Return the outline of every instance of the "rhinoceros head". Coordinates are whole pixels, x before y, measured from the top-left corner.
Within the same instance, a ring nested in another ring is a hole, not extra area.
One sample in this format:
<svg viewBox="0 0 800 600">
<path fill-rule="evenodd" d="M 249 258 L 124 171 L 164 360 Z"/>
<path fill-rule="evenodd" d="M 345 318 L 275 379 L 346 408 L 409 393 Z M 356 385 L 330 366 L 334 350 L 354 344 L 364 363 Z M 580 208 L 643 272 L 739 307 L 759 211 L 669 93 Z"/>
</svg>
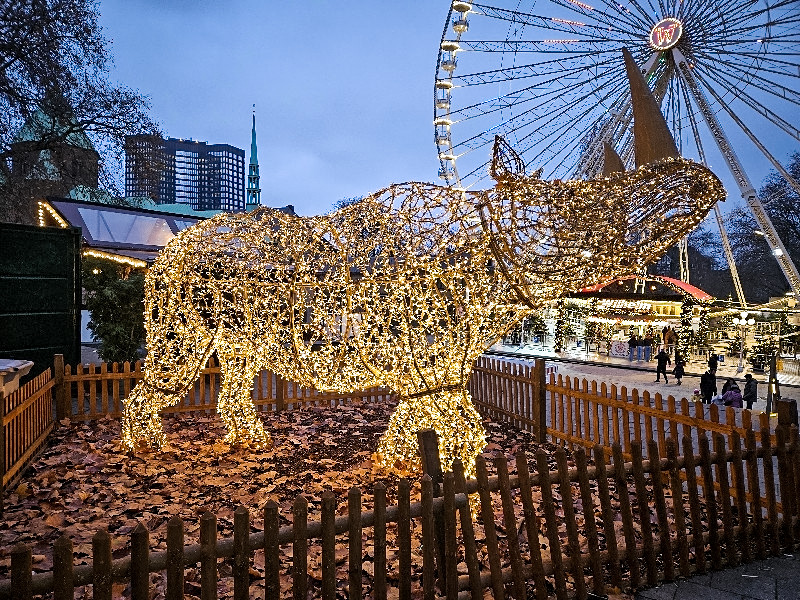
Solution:
<svg viewBox="0 0 800 600">
<path fill-rule="evenodd" d="M 717 201 L 724 199 L 725 191 L 719 179 L 705 166 L 680 157 L 665 121 L 641 74 L 628 52 L 624 51 L 633 100 L 636 170 L 619 172 L 620 161 L 616 156 L 614 168 L 606 170 L 607 175 L 592 180 L 548 181 L 540 179 L 540 171 L 526 176 L 524 162 L 502 138 L 496 137 L 492 165 L 496 186 L 482 207 L 483 226 L 489 233 L 493 252 L 500 268 L 506 272 L 521 301 L 534 309 L 566 293 L 620 276 L 639 273 L 697 226 Z"/>
</svg>

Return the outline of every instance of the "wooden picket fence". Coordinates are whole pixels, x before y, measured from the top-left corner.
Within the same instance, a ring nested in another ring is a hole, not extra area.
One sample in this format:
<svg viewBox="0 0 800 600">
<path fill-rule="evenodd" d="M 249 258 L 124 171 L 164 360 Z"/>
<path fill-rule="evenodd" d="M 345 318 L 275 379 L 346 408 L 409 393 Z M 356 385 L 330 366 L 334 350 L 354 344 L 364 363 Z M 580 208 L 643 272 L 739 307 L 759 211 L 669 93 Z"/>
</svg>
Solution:
<svg viewBox="0 0 800 600">
<path fill-rule="evenodd" d="M 58 418 L 68 417 L 75 420 L 93 420 L 107 416 L 120 417 L 123 410 L 123 401 L 134 387 L 143 377 L 142 362 L 130 363 L 108 363 L 71 366 L 64 365 L 63 358 L 57 355 L 55 361 L 56 378 L 55 389 Z M 392 395 L 386 388 L 373 388 L 345 394 L 324 392 L 287 381 L 271 371 L 262 371 L 255 378 L 252 391 L 253 401 L 258 411 L 270 412 L 301 408 L 307 406 L 334 406 L 355 401 L 370 402 L 387 401 Z M 197 380 L 187 389 L 179 403 L 164 410 L 164 414 L 207 411 L 215 409 L 220 388 L 221 369 L 218 362 L 212 357 L 200 372 Z"/>
<path fill-rule="evenodd" d="M 6 397 L 0 391 L 0 514 L 2 514 L 2 491 L 20 476 L 24 468 L 45 442 L 54 426 L 52 411 L 52 390 L 54 383 L 51 370 L 48 369 L 13 392 Z"/>
<path fill-rule="evenodd" d="M 399 482 L 396 505 L 386 507 L 386 490 L 381 482 L 373 488 L 374 510 L 363 512 L 361 490 L 349 490 L 347 515 L 336 517 L 337 498 L 329 491 L 322 496 L 320 514 L 310 520 L 308 500 L 299 495 L 292 506 L 291 525 L 281 527 L 278 506 L 269 501 L 263 509 L 264 530 L 251 533 L 250 512 L 242 506 L 235 511 L 233 538 L 217 539 L 217 519 L 209 513 L 200 518 L 200 544 L 185 544 L 183 522 L 175 516 L 167 525 L 166 550 L 152 553 L 149 533 L 141 523 L 130 535 L 130 556 L 112 559 L 110 534 L 103 530 L 94 535 L 92 563 L 75 566 L 71 540 L 64 535 L 53 544 L 54 571 L 32 574 L 31 548 L 19 545 L 12 552 L 10 580 L 0 581 L 0 599 L 29 600 L 35 595 L 50 595 L 57 600 L 90 593 L 97 600 L 111 600 L 114 582 L 129 584 L 132 600 L 148 600 L 153 593 L 151 573 L 163 574 L 166 600 L 183 599 L 188 570 L 202 600 L 216 600 L 220 583 L 238 600 L 263 596 L 266 600 L 319 598 L 333 600 L 344 588 L 349 598 L 371 597 L 375 600 L 445 597 L 449 600 L 482 600 L 489 589 L 495 599 L 587 598 L 589 592 L 604 594 L 611 588 L 635 590 L 673 579 L 794 551 L 800 540 L 800 444 L 796 427 L 778 430 L 774 447 L 768 430 L 760 431 L 760 447 L 750 429 L 743 447 L 736 431 L 727 440 L 722 434 L 700 435 L 697 441 L 684 436 L 681 457 L 674 437 L 666 440 L 665 458 L 644 460 L 642 446 L 631 444 L 631 461 L 625 462 L 620 444 L 613 444 L 610 463 L 602 445 L 592 447 L 593 465 L 582 446 L 573 453 L 574 467 L 569 467 L 567 450 L 560 446 L 555 453 L 556 470 L 550 470 L 550 454 L 539 449 L 532 464 L 524 451 L 516 455 L 516 475 L 510 476 L 506 457 L 496 457 L 492 478 L 483 456 L 478 459 L 476 480 L 465 480 L 460 462 L 442 478 L 441 485 L 426 474 L 421 481 L 421 501 L 411 503 L 409 482 Z M 262 553 L 263 581 L 254 586 L 251 576 L 255 553 Z M 661 456 L 655 439 L 648 440 L 648 455 Z M 336 544 L 347 547 L 345 566 Z M 757 499 L 767 498 L 766 510 Z M 775 500 L 780 488 L 782 505 Z"/>
<path fill-rule="evenodd" d="M 537 360 L 530 366 L 483 356 L 476 363 L 470 385 L 470 392 L 477 406 L 494 418 L 505 420 L 534 433 L 540 441 L 549 439 L 557 443 L 590 447 L 598 443 L 609 453 L 614 443 L 621 444 L 625 457 L 630 458 L 632 445 L 651 439 L 657 439 L 662 459 L 666 448 L 665 441 L 669 436 L 676 440 L 686 435 L 696 440 L 704 432 L 721 434 L 729 438 L 735 431 L 743 440 L 748 431 L 769 429 L 775 444 L 775 428 L 780 422 L 788 426 L 795 422 L 790 412 L 794 407 L 788 403 L 777 403 L 778 417 L 773 419 L 766 413 L 720 406 L 669 396 L 631 389 L 543 372 L 543 361 Z"/>
</svg>

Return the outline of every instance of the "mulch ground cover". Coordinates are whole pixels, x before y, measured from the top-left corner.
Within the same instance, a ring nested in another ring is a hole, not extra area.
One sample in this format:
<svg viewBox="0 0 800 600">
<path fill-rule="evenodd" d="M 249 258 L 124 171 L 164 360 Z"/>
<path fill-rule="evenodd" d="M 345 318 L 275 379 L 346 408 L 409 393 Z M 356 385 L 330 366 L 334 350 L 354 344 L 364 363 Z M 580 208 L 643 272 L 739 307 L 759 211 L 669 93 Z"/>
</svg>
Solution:
<svg viewBox="0 0 800 600">
<path fill-rule="evenodd" d="M 357 404 L 332 408 L 310 408 L 265 416 L 265 424 L 274 441 L 272 448 L 259 450 L 229 446 L 222 441 L 226 430 L 216 415 L 180 415 L 163 418 L 169 446 L 163 451 L 130 456 L 120 451 L 118 420 L 109 418 L 91 422 L 62 422 L 47 448 L 14 489 L 6 491 L 4 516 L 0 529 L 0 578 L 8 578 L 11 548 L 19 542 L 33 547 L 35 572 L 52 570 L 52 543 L 64 533 L 73 539 L 76 565 L 90 562 L 92 535 L 106 527 L 111 535 L 114 558 L 129 554 L 130 534 L 140 522 L 150 531 L 150 546 L 153 551 L 165 550 L 167 521 L 176 514 L 185 521 L 186 544 L 198 542 L 200 516 L 207 511 L 218 516 L 219 537 L 232 537 L 233 513 L 240 504 L 250 510 L 252 531 L 263 530 L 262 509 L 270 499 L 278 503 L 283 524 L 291 523 L 291 504 L 300 493 L 309 500 L 309 520 L 319 518 L 322 492 L 330 489 L 338 496 L 338 514 L 347 513 L 347 491 L 355 485 L 363 491 L 363 510 L 372 509 L 372 486 L 380 480 L 387 486 L 387 506 L 395 503 L 398 475 L 377 468 L 371 460 L 394 406 L 387 404 Z M 484 453 L 491 470 L 493 457 L 506 454 L 513 475 L 515 453 L 524 449 L 533 463 L 533 453 L 540 448 L 529 434 L 509 425 L 485 421 L 487 444 Z M 284 595 L 290 595 L 291 546 L 281 548 L 285 570 L 280 582 Z M 263 551 L 254 554 L 251 572 L 254 587 L 263 587 Z M 186 595 L 199 596 L 198 569 L 186 569 Z M 340 585 L 346 586 L 346 535 L 337 551 Z M 365 593 L 370 591 L 370 541 L 365 530 Z M 412 559 L 421 568 L 418 522 L 413 524 Z M 387 533 L 390 584 L 395 574 L 392 525 Z M 162 574 L 152 574 L 153 598 L 163 597 L 165 582 Z M 312 584 L 319 576 L 319 556 L 313 551 L 308 555 Z M 219 594 L 228 595 L 231 583 L 222 564 Z M 419 498 L 419 473 L 412 473 L 412 502 Z M 115 584 L 115 596 L 128 596 L 129 588 Z M 503 522 L 497 502 L 498 524 Z"/>
</svg>

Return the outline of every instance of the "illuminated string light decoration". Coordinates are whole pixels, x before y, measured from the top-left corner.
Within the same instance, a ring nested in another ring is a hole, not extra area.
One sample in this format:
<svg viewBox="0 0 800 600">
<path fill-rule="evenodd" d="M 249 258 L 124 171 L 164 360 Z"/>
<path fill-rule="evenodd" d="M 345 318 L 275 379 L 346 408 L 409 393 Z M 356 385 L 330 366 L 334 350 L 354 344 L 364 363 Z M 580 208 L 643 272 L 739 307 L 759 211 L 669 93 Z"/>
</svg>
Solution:
<svg viewBox="0 0 800 600">
<path fill-rule="evenodd" d="M 695 227 L 724 192 L 720 181 L 705 167 L 678 157 L 664 158 L 629 173 L 617 173 L 591 181 L 546 181 L 525 173 L 522 161 L 500 137 L 495 142 L 492 171 L 497 187 L 487 191 L 470 191 L 421 183 L 394 184 L 330 215 L 304 218 L 263 207 L 249 214 L 222 214 L 184 230 L 168 244 L 145 277 L 145 310 L 148 352 L 143 379 L 124 403 L 122 446 L 134 451 L 141 443 L 158 448 L 165 442 L 158 411 L 179 401 L 214 351 L 220 360 L 222 383 L 217 409 L 228 428 L 227 442 L 263 445 L 270 440 L 251 400 L 251 387 L 255 374 L 266 368 L 303 385 L 344 393 L 382 384 L 395 391 L 400 401 L 378 446 L 380 464 L 409 467 L 418 461 L 415 433 L 427 427 L 438 432 L 443 467 L 449 470 L 455 458 L 461 458 L 469 475 L 486 441 L 480 418 L 465 387 L 476 359 L 521 318 L 568 292 L 639 270 Z"/>
</svg>

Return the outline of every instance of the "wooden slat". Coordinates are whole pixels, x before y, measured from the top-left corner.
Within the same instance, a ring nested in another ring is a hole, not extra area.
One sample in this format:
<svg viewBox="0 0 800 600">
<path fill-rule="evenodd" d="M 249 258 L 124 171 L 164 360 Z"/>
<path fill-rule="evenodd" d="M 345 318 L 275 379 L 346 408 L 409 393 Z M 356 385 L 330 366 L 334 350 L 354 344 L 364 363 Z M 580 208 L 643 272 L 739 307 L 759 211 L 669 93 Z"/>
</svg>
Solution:
<svg viewBox="0 0 800 600">
<path fill-rule="evenodd" d="M 542 560 L 541 549 L 539 541 L 540 521 L 533 502 L 531 485 L 527 459 L 525 451 L 519 451 L 516 456 L 516 464 L 525 524 L 536 595 L 537 600 L 546 600 L 548 595 L 546 582 Z M 479 600 L 475 593 L 473 593 L 473 600 Z M 474 590 L 474 581 L 471 586 Z M 467 536 L 465 532 L 464 536 L 466 540 Z M 466 541 L 465 542 L 465 554 L 466 552 Z"/>
<path fill-rule="evenodd" d="M 558 473 L 559 487 L 562 503 L 562 509 L 566 526 L 568 543 L 570 552 L 570 570 L 573 576 L 575 591 L 578 598 L 584 598 L 586 594 L 586 587 L 581 555 L 577 523 L 566 455 L 563 448 L 557 448 L 556 453 L 556 458 Z"/>
<path fill-rule="evenodd" d="M 626 560 L 629 570 L 631 585 L 634 589 L 640 587 L 640 573 L 636 540 L 634 529 L 632 512 L 622 450 L 619 444 L 615 444 L 612 449 L 615 485 L 620 507 L 620 514 L 623 524 L 623 530 L 626 548 Z"/>
<path fill-rule="evenodd" d="M 703 526 L 701 516 L 693 445 L 691 437 L 684 435 L 683 442 L 683 449 L 686 486 L 690 511 L 690 516 L 692 527 L 692 541 L 694 549 L 696 571 L 699 573 L 706 573 L 705 543 L 703 536 Z"/>
<path fill-rule="evenodd" d="M 643 452 L 640 444 L 635 444 L 632 448 L 632 473 L 635 486 L 639 517 L 639 523 L 643 545 L 643 552 L 645 560 L 647 584 L 652 587 L 658 583 L 658 573 L 654 545 L 649 501 L 643 467 Z M 661 482 L 652 481 L 653 487 L 660 486 Z"/>
<path fill-rule="evenodd" d="M 615 520 L 615 514 L 612 508 L 606 466 L 606 457 L 602 447 L 598 444 L 593 447 L 593 455 L 595 464 L 597 488 L 603 522 L 603 528 L 612 587 L 622 588 L 622 581 L 617 542 L 617 537 L 614 524 Z"/>
<path fill-rule="evenodd" d="M 664 491 L 664 480 L 662 476 L 661 462 L 659 454 L 658 443 L 651 438 L 648 442 L 648 451 L 653 497 L 658 520 L 659 548 L 663 564 L 664 580 L 671 581 L 674 577 L 674 570 L 672 546 L 670 531 L 670 523 L 668 518 L 666 502 Z"/>
<path fill-rule="evenodd" d="M 562 550 L 558 530 L 559 523 L 556 518 L 551 482 L 549 471 L 548 455 L 545 451 L 540 449 L 536 454 L 539 483 L 542 499 L 542 504 L 545 515 L 546 530 L 555 585 L 556 597 L 560 600 L 567 600 L 566 580 L 563 567 Z"/>
<path fill-rule="evenodd" d="M 494 515 L 494 509 L 489 486 L 487 469 L 485 459 L 481 454 L 476 459 L 476 465 L 478 489 L 481 507 L 481 516 L 483 525 L 486 548 L 489 560 L 491 582 L 495 600 L 502 600 L 505 596 Z"/>
</svg>

